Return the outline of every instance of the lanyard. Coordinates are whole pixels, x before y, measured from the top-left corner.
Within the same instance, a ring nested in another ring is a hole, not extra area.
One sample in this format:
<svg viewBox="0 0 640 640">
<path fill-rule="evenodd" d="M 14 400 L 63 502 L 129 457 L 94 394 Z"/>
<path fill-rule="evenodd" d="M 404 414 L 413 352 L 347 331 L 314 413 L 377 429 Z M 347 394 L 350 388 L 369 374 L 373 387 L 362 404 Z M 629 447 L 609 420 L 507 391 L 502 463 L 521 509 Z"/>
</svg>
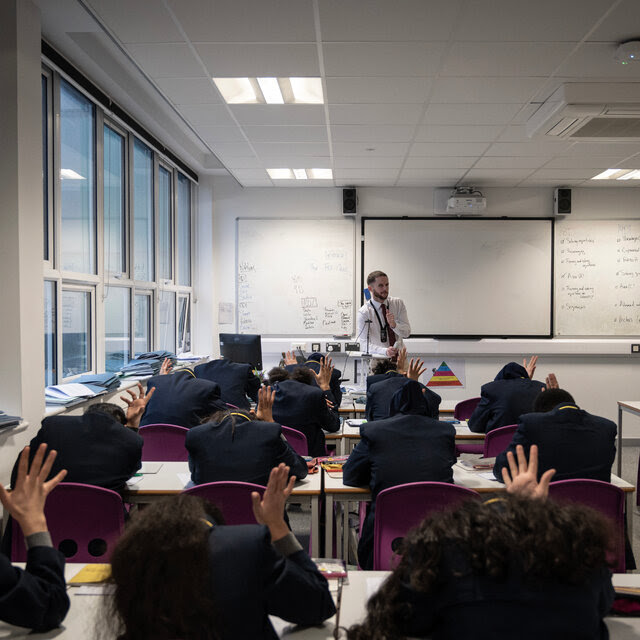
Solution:
<svg viewBox="0 0 640 640">
<path fill-rule="evenodd" d="M 383 343 L 387 342 L 387 328 L 388 324 L 386 320 L 386 315 L 385 318 L 385 324 L 383 325 L 382 321 L 375 306 L 374 306 L 372 301 L 369 301 L 371 306 L 373 309 L 379 324 L 380 328 L 380 341 Z"/>
</svg>

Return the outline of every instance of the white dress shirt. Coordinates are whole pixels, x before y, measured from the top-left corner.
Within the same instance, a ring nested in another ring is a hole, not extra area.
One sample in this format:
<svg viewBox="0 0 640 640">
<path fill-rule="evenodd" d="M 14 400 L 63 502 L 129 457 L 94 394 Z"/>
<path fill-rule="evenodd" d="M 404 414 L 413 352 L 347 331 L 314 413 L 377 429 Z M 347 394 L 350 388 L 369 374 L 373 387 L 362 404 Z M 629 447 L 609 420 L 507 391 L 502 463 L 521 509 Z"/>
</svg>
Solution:
<svg viewBox="0 0 640 640">
<path fill-rule="evenodd" d="M 387 340 L 384 344 L 380 339 L 381 327 L 376 314 L 376 310 L 381 322 L 385 323 L 383 312 L 380 308 L 382 303 L 377 302 L 373 298 L 358 310 L 356 339 L 360 344 L 360 349 L 364 354 L 367 350 L 367 327 L 369 327 L 368 341 L 369 353 L 377 355 L 385 355 L 390 345 L 387 331 Z M 389 312 L 393 314 L 395 318 L 396 326 L 392 328 L 396 336 L 394 347 L 400 349 L 402 345 L 402 339 L 409 337 L 411 329 L 409 323 L 405 303 L 400 299 L 389 296 L 385 302 Z M 370 324 L 366 324 L 366 320 L 371 320 Z"/>
</svg>

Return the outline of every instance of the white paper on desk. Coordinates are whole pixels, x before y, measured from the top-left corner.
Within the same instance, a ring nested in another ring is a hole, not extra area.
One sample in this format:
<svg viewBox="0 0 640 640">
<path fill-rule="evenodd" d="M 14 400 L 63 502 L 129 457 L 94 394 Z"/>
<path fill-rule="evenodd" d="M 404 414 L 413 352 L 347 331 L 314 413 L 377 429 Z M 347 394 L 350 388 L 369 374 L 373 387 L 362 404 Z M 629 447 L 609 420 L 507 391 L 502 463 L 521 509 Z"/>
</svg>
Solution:
<svg viewBox="0 0 640 640">
<path fill-rule="evenodd" d="M 126 482 L 126 486 L 129 487 L 133 487 L 137 484 L 143 479 L 142 475 L 138 476 L 135 476 L 131 478 Z"/>
<path fill-rule="evenodd" d="M 106 595 L 111 593 L 115 590 L 115 585 L 111 584 L 102 584 L 98 585 L 82 585 L 75 587 L 70 588 L 73 589 L 72 594 L 77 595 L 82 595 L 97 596 Z"/>
<path fill-rule="evenodd" d="M 349 426 L 359 426 L 367 422 L 367 420 L 365 419 L 347 419 L 346 421 Z"/>
<path fill-rule="evenodd" d="M 97 395 L 95 391 L 81 383 L 67 383 L 67 384 L 48 386 L 45 390 L 45 395 L 54 398 L 69 398 L 92 397 Z"/>
<path fill-rule="evenodd" d="M 138 473 L 147 474 L 156 474 L 160 470 L 162 466 L 162 462 L 154 462 L 144 461 Z"/>
<path fill-rule="evenodd" d="M 498 482 L 498 481 L 495 477 L 492 471 L 485 471 L 481 472 L 478 472 L 477 475 L 483 479 L 492 480 L 496 482 Z"/>
<path fill-rule="evenodd" d="M 379 576 L 375 577 L 368 577 L 366 580 L 366 594 L 367 600 L 377 592 L 386 578 L 385 576 Z"/>
<path fill-rule="evenodd" d="M 177 473 L 178 477 L 181 482 L 182 483 L 184 488 L 187 488 L 191 486 L 194 486 L 191 480 L 191 474 L 189 473 Z"/>
</svg>

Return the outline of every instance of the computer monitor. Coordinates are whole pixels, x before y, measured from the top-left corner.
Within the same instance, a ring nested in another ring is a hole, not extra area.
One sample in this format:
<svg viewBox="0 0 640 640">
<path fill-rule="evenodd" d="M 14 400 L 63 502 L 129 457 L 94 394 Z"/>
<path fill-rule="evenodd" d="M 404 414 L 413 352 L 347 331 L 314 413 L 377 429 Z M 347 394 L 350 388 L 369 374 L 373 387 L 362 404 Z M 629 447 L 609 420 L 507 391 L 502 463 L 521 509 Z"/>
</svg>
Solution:
<svg viewBox="0 0 640 640">
<path fill-rule="evenodd" d="M 250 363 L 257 371 L 262 369 L 261 335 L 243 334 L 219 333 L 220 352 L 223 357 L 233 362 L 244 363 Z"/>
</svg>

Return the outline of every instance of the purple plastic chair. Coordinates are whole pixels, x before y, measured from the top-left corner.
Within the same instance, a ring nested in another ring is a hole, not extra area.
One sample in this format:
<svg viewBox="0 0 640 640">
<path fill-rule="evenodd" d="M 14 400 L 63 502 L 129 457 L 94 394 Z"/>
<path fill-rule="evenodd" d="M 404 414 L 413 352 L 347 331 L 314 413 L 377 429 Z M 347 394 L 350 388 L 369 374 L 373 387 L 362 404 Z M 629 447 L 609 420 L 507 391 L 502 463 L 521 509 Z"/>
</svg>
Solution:
<svg viewBox="0 0 640 640">
<path fill-rule="evenodd" d="M 265 490 L 265 486 L 245 482 L 233 481 L 223 481 L 219 482 L 213 482 L 195 486 L 185 490 L 183 493 L 204 498 L 219 508 L 227 524 L 233 525 L 240 524 L 257 524 L 252 509 L 251 495 L 253 491 L 259 492 L 261 497 Z"/>
<path fill-rule="evenodd" d="M 454 418 L 458 420 L 467 420 L 473 413 L 481 398 L 479 397 L 474 397 L 458 402 L 454 408 Z M 462 453 L 475 454 L 482 454 L 484 450 L 483 444 L 462 444 L 460 445 L 456 445 L 456 454 L 459 455 Z"/>
<path fill-rule="evenodd" d="M 188 461 L 188 453 L 185 447 L 185 440 L 188 429 L 184 427 L 170 424 L 152 424 L 140 427 L 139 434 L 144 439 L 142 454 L 142 461 Z"/>
<path fill-rule="evenodd" d="M 490 458 L 495 457 L 504 451 L 508 447 L 517 428 L 517 424 L 513 424 L 491 430 L 486 434 L 484 442 L 483 457 L 486 458 Z"/>
<path fill-rule="evenodd" d="M 103 563 L 109 562 L 111 551 L 124 529 L 124 510 L 122 498 L 116 491 L 95 486 L 78 483 L 61 483 L 48 495 L 44 510 L 54 547 L 58 548 L 63 554 L 68 562 Z M 12 519 L 12 537 L 11 560 L 21 562 L 27 561 L 27 554 L 22 531 L 16 521 Z"/>
<path fill-rule="evenodd" d="M 300 456 L 308 456 L 308 445 L 306 437 L 303 433 L 295 429 L 281 425 L 282 433 L 293 450 Z"/>
<path fill-rule="evenodd" d="M 625 544 L 624 521 L 624 507 L 625 499 L 623 490 L 610 483 L 597 480 L 585 479 L 574 479 L 552 482 L 549 486 L 549 496 L 559 502 L 575 502 L 591 507 L 612 521 L 614 529 L 614 557 L 609 559 L 613 563 L 613 572 L 625 572 Z"/>
<path fill-rule="evenodd" d="M 417 525 L 428 515 L 469 499 L 481 499 L 476 491 L 463 487 L 447 483 L 435 482 L 415 482 L 396 486 L 381 491 L 376 498 L 374 533 L 374 551 L 373 570 L 393 570 L 394 542 L 399 538 L 403 538 L 409 530 Z"/>
</svg>

